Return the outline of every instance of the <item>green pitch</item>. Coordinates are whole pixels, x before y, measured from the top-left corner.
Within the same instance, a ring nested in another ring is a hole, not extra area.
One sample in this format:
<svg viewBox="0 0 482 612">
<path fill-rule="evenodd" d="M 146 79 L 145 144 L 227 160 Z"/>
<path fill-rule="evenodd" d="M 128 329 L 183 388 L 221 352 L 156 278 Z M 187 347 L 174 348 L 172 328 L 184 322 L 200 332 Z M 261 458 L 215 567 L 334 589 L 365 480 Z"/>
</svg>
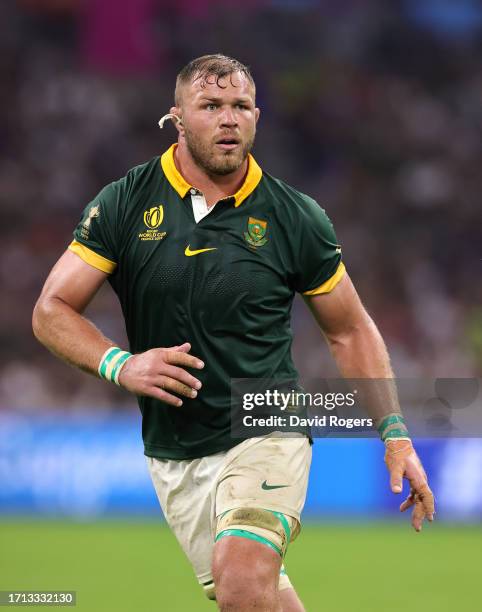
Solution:
<svg viewBox="0 0 482 612">
<path fill-rule="evenodd" d="M 335 525 L 329 523 L 305 526 L 299 539 L 290 548 L 286 562 L 288 572 L 305 603 L 308 612 L 452 612 L 456 610 L 473 610 L 480 605 L 482 529 L 474 527 L 454 527 L 435 524 L 426 527 L 420 535 L 412 531 L 407 521 L 404 525 L 382 523 Z M 75 609 L 90 612 L 215 612 L 215 606 L 206 600 L 174 538 L 165 527 L 157 523 L 99 522 L 91 524 L 5 521 L 0 523 L 0 590 L 77 590 L 78 603 Z M 21 607 L 39 611 L 38 607 Z"/>
</svg>

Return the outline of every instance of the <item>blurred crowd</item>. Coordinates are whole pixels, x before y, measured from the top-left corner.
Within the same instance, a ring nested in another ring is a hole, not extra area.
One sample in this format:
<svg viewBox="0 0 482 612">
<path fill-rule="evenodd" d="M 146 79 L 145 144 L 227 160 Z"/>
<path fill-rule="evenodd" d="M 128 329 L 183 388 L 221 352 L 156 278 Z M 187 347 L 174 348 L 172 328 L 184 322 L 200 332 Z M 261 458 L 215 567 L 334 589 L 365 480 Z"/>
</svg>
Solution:
<svg viewBox="0 0 482 612">
<path fill-rule="evenodd" d="M 129 168 L 163 152 L 176 137 L 172 126 L 157 130 L 157 120 L 171 107 L 176 73 L 193 57 L 219 51 L 235 57 L 252 67 L 262 114 L 254 154 L 262 167 L 318 200 L 333 220 L 349 274 L 388 344 L 396 374 L 401 377 L 482 377 L 482 148 L 482 8 L 473 0 L 374 1 L 352 0 L 222 0 L 4 0 L 0 25 L 0 227 L 2 244 L 0 322 L 0 408 L 127 409 L 136 405 L 133 398 L 111 386 L 79 373 L 53 358 L 35 341 L 30 330 L 31 311 L 50 267 L 67 246 L 83 209 L 103 185 L 124 175 Z M 293 322 L 295 360 L 303 377 L 333 376 L 336 372 L 323 340 L 301 299 L 296 299 Z M 87 313 L 106 334 L 126 347 L 121 312 L 111 291 L 106 286 Z"/>
</svg>

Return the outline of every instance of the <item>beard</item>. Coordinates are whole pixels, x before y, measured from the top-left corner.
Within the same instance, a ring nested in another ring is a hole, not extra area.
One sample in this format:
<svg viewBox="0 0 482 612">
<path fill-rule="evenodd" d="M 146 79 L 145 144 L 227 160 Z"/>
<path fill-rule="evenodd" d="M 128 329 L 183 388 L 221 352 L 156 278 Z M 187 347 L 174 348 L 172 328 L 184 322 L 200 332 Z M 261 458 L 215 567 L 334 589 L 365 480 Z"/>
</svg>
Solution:
<svg viewBox="0 0 482 612">
<path fill-rule="evenodd" d="M 187 147 L 193 159 L 197 165 L 209 175 L 227 175 L 238 169 L 246 159 L 253 146 L 255 137 L 254 133 L 247 141 L 243 142 L 233 151 L 216 151 L 214 143 L 206 143 L 194 132 L 184 126 L 184 134 Z"/>
</svg>

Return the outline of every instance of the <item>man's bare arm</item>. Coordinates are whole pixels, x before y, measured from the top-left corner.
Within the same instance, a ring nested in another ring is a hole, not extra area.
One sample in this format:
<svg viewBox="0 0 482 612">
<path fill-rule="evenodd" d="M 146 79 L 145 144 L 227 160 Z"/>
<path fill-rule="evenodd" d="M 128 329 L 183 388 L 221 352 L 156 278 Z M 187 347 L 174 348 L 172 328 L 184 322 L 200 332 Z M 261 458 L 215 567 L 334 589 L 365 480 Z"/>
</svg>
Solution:
<svg viewBox="0 0 482 612">
<path fill-rule="evenodd" d="M 106 350 L 116 345 L 113 341 L 107 338 L 87 319 L 81 315 L 106 279 L 107 274 L 89 265 L 72 252 L 66 251 L 51 271 L 34 309 L 32 322 L 34 333 L 38 340 L 59 357 L 91 374 L 98 375 L 99 363 Z M 190 346 L 187 342 L 182 345 L 168 348 L 156 348 L 134 356 L 129 359 L 120 372 L 119 381 L 121 385 L 137 395 L 148 395 L 169 404 L 179 406 L 183 402 L 170 392 L 194 398 L 201 385 L 200 381 L 186 371 L 184 367 L 200 369 L 205 365 L 197 358 L 189 354 Z"/>
<path fill-rule="evenodd" d="M 107 274 L 88 265 L 72 252 L 66 251 L 55 265 L 48 277 L 34 309 L 32 321 L 34 334 L 38 340 L 57 356 L 89 373 L 97 375 L 97 369 L 101 358 L 105 351 L 116 343 L 106 338 L 87 318 L 80 316 L 107 278 Z"/>
<path fill-rule="evenodd" d="M 367 411 L 378 426 L 388 414 L 401 414 L 394 378 L 386 346 L 376 326 L 364 307 L 347 273 L 332 292 L 304 298 L 324 334 L 339 370 L 346 379 L 370 379 L 365 382 L 358 380 L 360 397 Z"/>
<path fill-rule="evenodd" d="M 346 274 L 331 293 L 305 297 L 305 301 L 312 312 L 326 338 L 333 356 L 342 375 L 350 379 L 377 379 L 376 383 L 366 383 L 365 403 L 368 412 L 378 424 L 389 414 L 400 414 L 400 410 L 392 371 L 386 346 L 375 324 L 366 311 L 348 275 Z M 390 473 L 390 483 L 393 493 L 400 493 L 402 489 L 402 480 L 404 476 L 409 480 L 411 487 L 410 495 L 400 508 L 402 512 L 413 505 L 412 524 L 416 530 L 420 531 L 424 517 L 433 520 L 434 508 L 433 496 L 428 486 L 426 474 L 415 452 L 409 439 L 387 440 L 385 460 Z"/>
<path fill-rule="evenodd" d="M 313 296 L 306 296 L 304 299 L 318 323 L 326 338 L 334 358 L 340 371 L 345 378 L 370 378 L 375 379 L 394 378 L 385 344 L 375 324 L 364 308 L 347 272 L 342 279 L 332 292 Z"/>
</svg>

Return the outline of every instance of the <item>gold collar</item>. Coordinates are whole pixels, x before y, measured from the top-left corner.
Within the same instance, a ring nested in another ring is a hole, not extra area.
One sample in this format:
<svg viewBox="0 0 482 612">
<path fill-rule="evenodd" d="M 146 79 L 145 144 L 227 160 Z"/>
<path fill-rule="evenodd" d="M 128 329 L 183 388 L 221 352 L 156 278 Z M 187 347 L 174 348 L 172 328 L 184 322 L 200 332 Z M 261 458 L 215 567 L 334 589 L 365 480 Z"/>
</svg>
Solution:
<svg viewBox="0 0 482 612">
<path fill-rule="evenodd" d="M 177 144 L 173 144 L 161 157 L 161 165 L 165 175 L 169 182 L 181 197 L 184 198 L 193 186 L 188 183 L 177 169 L 174 160 L 174 154 Z M 259 183 L 262 177 L 262 171 L 252 155 L 248 155 L 248 169 L 246 177 L 243 183 L 238 191 L 230 197 L 234 197 L 235 201 L 235 207 L 237 207 L 252 193 Z"/>
</svg>

